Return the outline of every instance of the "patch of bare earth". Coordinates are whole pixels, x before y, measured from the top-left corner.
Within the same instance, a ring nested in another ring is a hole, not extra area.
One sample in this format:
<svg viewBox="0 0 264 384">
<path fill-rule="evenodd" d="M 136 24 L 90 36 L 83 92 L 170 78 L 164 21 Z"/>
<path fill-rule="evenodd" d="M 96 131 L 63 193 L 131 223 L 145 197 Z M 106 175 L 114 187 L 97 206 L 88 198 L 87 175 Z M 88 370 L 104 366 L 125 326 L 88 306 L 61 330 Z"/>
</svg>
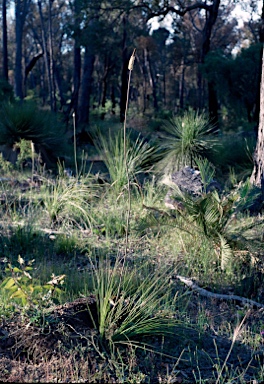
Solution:
<svg viewBox="0 0 264 384">
<path fill-rule="evenodd" d="M 115 366 L 107 354 L 103 353 L 98 344 L 96 325 L 96 299 L 92 296 L 88 298 L 82 298 L 66 304 L 54 307 L 44 319 L 39 319 L 37 324 L 18 314 L 11 319 L 2 322 L 0 329 L 0 378 L 2 382 L 73 382 L 116 383 L 121 382 L 116 373 Z M 167 347 L 173 356 L 182 356 L 175 366 L 175 360 L 167 357 L 140 351 L 132 363 L 125 350 L 123 358 L 125 374 L 130 364 L 130 371 L 134 369 L 135 375 L 142 372 L 141 382 L 157 382 L 194 383 L 195 377 L 200 377 L 212 384 L 216 382 L 216 365 L 222 366 L 231 347 L 232 339 L 232 331 L 239 322 L 238 315 L 239 308 L 233 304 L 213 299 L 203 298 L 193 294 L 186 309 L 186 314 L 179 314 L 179 318 L 184 325 L 191 325 L 179 330 L 179 337 L 170 341 Z M 248 327 L 253 328 L 264 322 L 264 315 L 262 310 L 251 310 L 248 314 L 243 326 L 227 361 L 227 371 L 243 375 L 244 383 L 251 383 L 253 378 L 257 376 L 264 361 L 263 356 L 263 349 L 261 345 L 256 348 L 245 344 L 245 337 Z M 192 322 L 200 323 L 201 328 L 199 332 L 191 326 Z M 223 324 L 230 325 L 229 336 L 224 331 Z M 241 306 L 241 312 L 248 312 L 245 308 Z"/>
</svg>

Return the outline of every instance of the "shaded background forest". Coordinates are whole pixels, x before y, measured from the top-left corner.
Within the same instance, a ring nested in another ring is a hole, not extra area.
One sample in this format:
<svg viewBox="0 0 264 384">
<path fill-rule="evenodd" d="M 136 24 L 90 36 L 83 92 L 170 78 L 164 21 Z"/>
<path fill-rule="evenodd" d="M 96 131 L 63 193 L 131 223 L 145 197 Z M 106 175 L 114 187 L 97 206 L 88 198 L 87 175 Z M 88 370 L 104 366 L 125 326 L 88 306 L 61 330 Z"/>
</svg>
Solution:
<svg viewBox="0 0 264 384">
<path fill-rule="evenodd" d="M 244 132 L 252 134 L 257 127 L 259 114 L 259 88 L 261 73 L 261 51 L 263 40 L 263 14 L 260 1 L 241 1 L 209 0 L 202 3 L 195 1 L 114 0 L 110 1 L 78 0 L 69 1 L 51 0 L 47 1 L 21 0 L 11 1 L 3 0 L 1 5 L 2 21 L 1 84 L 0 95 L 1 101 L 30 100 L 37 103 L 38 108 L 55 112 L 66 125 L 66 132 L 72 132 L 72 115 L 74 111 L 79 142 L 85 143 L 90 140 L 89 135 L 93 121 L 113 120 L 124 122 L 128 74 L 127 66 L 132 51 L 136 47 L 136 60 L 130 91 L 130 116 L 136 127 L 139 118 L 147 120 L 154 130 L 158 130 L 163 120 L 190 108 L 207 112 L 215 126 L 223 132 Z M 234 11 L 242 8 L 247 21 L 242 21 Z M 152 30 L 152 20 L 160 20 L 159 29 Z M 1 113 L 7 116 L 8 110 Z M 58 130 L 61 139 L 62 131 Z"/>
</svg>

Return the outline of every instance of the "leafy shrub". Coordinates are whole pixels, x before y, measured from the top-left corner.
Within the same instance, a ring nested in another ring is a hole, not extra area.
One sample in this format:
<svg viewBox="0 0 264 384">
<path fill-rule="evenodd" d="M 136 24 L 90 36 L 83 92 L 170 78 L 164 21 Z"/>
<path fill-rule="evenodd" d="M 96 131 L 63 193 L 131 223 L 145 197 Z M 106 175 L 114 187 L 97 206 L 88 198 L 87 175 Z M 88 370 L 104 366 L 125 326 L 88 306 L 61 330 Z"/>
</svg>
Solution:
<svg viewBox="0 0 264 384">
<path fill-rule="evenodd" d="M 56 276 L 52 274 L 52 279 L 44 285 L 41 285 L 33 279 L 30 273 L 33 269 L 32 265 L 35 260 L 31 260 L 27 264 L 21 256 L 18 256 L 18 266 L 14 266 L 9 262 L 6 271 L 10 276 L 5 278 L 0 287 L 8 292 L 10 300 L 14 300 L 20 302 L 24 306 L 28 306 L 34 309 L 38 309 L 38 307 L 43 307 L 46 303 L 58 302 L 55 298 L 55 293 L 60 294 L 62 293 L 61 286 L 64 281 L 65 275 Z"/>
</svg>

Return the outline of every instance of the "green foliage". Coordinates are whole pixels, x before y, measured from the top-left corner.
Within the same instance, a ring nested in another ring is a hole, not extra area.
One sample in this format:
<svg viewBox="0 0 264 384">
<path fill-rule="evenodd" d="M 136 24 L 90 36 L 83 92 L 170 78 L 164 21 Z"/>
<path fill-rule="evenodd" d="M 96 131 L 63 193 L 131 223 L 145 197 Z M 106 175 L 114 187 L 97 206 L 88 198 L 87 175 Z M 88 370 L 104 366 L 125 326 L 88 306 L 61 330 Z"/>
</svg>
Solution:
<svg viewBox="0 0 264 384">
<path fill-rule="evenodd" d="M 8 161 L 4 159 L 2 153 L 0 153 L 0 167 L 1 171 L 2 171 L 6 174 L 8 174 L 14 170 L 13 164 Z"/>
<path fill-rule="evenodd" d="M 15 144 L 14 148 L 19 150 L 19 153 L 17 157 L 17 161 L 16 164 L 18 168 L 22 170 L 23 168 L 23 164 L 29 159 L 34 162 L 34 160 L 37 156 L 32 147 L 33 143 L 29 141 L 24 139 L 21 139 L 20 142 L 16 143 Z"/>
<path fill-rule="evenodd" d="M 106 165 L 110 176 L 111 184 L 116 191 L 121 191 L 127 184 L 129 176 L 130 181 L 134 181 L 137 175 L 149 169 L 149 161 L 156 150 L 138 136 L 134 142 L 127 134 L 126 141 L 126 160 L 124 153 L 124 142 L 123 133 L 120 131 L 113 136 L 109 133 L 108 139 L 99 133 L 96 142 L 96 146 Z M 126 163 L 127 161 L 128 174 L 128 178 L 126 172 Z"/>
<path fill-rule="evenodd" d="M 215 168 L 207 159 L 197 158 L 196 161 L 196 163 L 200 172 L 201 179 L 203 184 L 203 188 L 204 192 L 206 191 L 208 186 L 213 182 L 215 174 Z"/>
<path fill-rule="evenodd" d="M 163 156 L 162 160 L 158 163 L 158 170 L 170 173 L 185 166 L 194 166 L 195 162 L 198 158 L 207 154 L 212 147 L 216 145 L 216 138 L 210 134 L 213 128 L 208 119 L 204 113 L 200 114 L 191 110 L 184 113 L 183 117 L 176 117 L 164 123 L 163 127 L 165 131 L 164 133 L 160 134 L 161 139 L 159 144 L 159 148 Z"/>
<path fill-rule="evenodd" d="M 235 58 L 227 56 L 220 51 L 214 51 L 206 55 L 205 63 L 201 67 L 202 72 L 206 78 L 214 83 L 220 100 L 222 105 L 224 105 L 228 112 L 226 118 L 223 122 L 228 129 L 232 128 L 237 129 L 237 125 L 247 121 L 256 121 L 255 111 L 254 110 L 257 96 L 259 89 L 261 61 L 261 55 L 262 43 L 251 45 L 247 48 L 242 49 Z"/>
<path fill-rule="evenodd" d="M 159 335 L 172 335 L 177 322 L 176 320 L 167 315 L 165 309 L 174 302 L 169 281 L 172 271 L 168 271 L 168 268 L 162 268 L 157 271 L 149 269 L 150 265 L 137 268 L 131 268 L 122 258 L 117 258 L 113 266 L 106 260 L 100 260 L 98 265 L 93 264 L 93 272 L 92 276 L 93 288 L 96 298 L 98 319 L 94 319 L 95 324 L 98 320 L 98 329 L 101 342 L 112 348 L 114 344 L 135 345 L 144 348 L 144 343 L 142 338 L 146 336 L 151 337 Z M 145 272 L 148 267 L 148 273 Z"/>
<path fill-rule="evenodd" d="M 4 104 L 0 112 L 0 144 L 7 145 L 11 148 L 22 140 L 31 141 L 35 144 L 36 148 L 43 156 L 47 161 L 50 157 L 53 159 L 60 154 L 63 149 L 65 149 L 64 133 L 64 129 L 57 119 L 55 115 L 47 111 L 38 110 L 37 106 L 32 103 L 25 103 L 8 104 Z"/>
<path fill-rule="evenodd" d="M 182 204 L 183 208 L 178 211 L 181 216 L 192 226 L 195 225 L 196 229 L 201 231 L 205 236 L 213 241 L 216 252 L 218 249 L 222 269 L 225 269 L 232 255 L 230 240 L 242 234 L 248 228 L 241 225 L 235 236 L 232 230 L 232 223 L 236 221 L 237 214 L 250 208 L 258 197 L 258 192 L 250 183 L 248 179 L 246 183 L 241 183 L 235 188 L 229 192 L 220 194 L 215 190 L 208 192 L 204 191 L 200 196 L 194 197 L 181 191 L 177 186 L 172 184 L 173 192 L 173 197 Z M 211 168 L 207 160 L 198 160 L 197 163 L 201 168 L 201 175 L 206 184 L 212 180 L 214 175 L 214 169 Z"/>
<path fill-rule="evenodd" d="M 231 167 L 233 168 L 239 179 L 244 179 L 252 174 L 253 164 L 252 156 L 254 152 L 256 145 L 256 139 L 254 135 L 250 135 L 245 138 L 242 134 L 237 134 L 226 134 L 218 138 L 218 145 L 215 149 L 214 153 L 209 156 L 209 158 L 217 167 L 218 174 L 216 178 L 220 178 L 229 173 Z"/>
<path fill-rule="evenodd" d="M 92 218 L 89 213 L 90 211 L 90 202 L 97 194 L 97 188 L 95 184 L 93 184 L 94 178 L 89 175 L 79 180 L 72 178 L 68 179 L 59 176 L 56 180 L 52 182 L 46 181 L 45 185 L 42 186 L 44 208 L 49 217 L 51 225 L 63 224 L 65 226 L 77 225 L 77 227 L 90 227 Z"/>
<path fill-rule="evenodd" d="M 47 303 L 56 302 L 56 298 L 55 294 L 59 295 L 62 293 L 61 286 L 64 281 L 65 275 L 56 276 L 52 274 L 52 279 L 44 285 L 40 285 L 34 280 L 29 272 L 33 270 L 32 263 L 33 265 L 34 260 L 30 260 L 27 264 L 21 256 L 18 256 L 18 267 L 14 266 L 9 263 L 5 271 L 11 275 L 11 276 L 6 277 L 1 284 L 0 288 L 7 291 L 10 299 L 18 302 L 24 306 L 30 307 L 33 309 L 40 307 L 47 306 Z"/>
<path fill-rule="evenodd" d="M 4 79 L 1 78 L 0 81 L 0 101 L 1 103 L 6 102 L 10 102 L 14 101 L 14 95 L 12 86 Z"/>
</svg>

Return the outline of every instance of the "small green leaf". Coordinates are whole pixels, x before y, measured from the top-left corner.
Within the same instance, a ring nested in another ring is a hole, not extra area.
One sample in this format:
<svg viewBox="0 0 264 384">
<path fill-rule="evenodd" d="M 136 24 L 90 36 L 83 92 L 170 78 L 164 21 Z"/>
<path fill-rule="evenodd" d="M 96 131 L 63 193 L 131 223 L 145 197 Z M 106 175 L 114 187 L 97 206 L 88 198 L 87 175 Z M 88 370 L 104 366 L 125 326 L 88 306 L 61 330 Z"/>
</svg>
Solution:
<svg viewBox="0 0 264 384">
<path fill-rule="evenodd" d="M 15 284 L 15 282 L 13 278 L 11 277 L 9 278 L 7 278 L 3 283 L 3 288 L 7 289 L 7 290 L 14 286 Z M 6 280 L 6 284 L 5 282 Z"/>
<path fill-rule="evenodd" d="M 28 271 L 34 270 L 33 269 L 33 267 L 26 266 L 28 267 L 24 267 L 26 268 L 23 270 Z"/>
<path fill-rule="evenodd" d="M 16 298 L 21 299 L 26 297 L 25 293 L 21 290 L 19 289 L 11 295 L 10 298 Z"/>
</svg>

